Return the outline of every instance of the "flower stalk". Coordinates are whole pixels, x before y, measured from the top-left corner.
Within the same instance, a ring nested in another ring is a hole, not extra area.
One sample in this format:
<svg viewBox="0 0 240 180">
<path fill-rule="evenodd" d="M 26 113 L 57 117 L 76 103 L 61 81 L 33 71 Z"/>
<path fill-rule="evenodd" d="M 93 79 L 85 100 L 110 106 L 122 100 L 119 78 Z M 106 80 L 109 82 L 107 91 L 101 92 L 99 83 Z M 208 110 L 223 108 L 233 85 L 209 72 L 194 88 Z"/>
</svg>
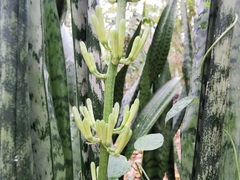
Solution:
<svg viewBox="0 0 240 180">
<path fill-rule="evenodd" d="M 132 131 L 130 128 L 131 123 L 137 113 L 139 105 L 139 101 L 137 98 L 131 107 L 126 106 L 124 110 L 124 118 L 120 127 L 115 128 L 119 114 L 119 103 L 115 103 L 113 107 L 114 92 L 115 80 L 119 63 L 128 64 L 132 62 L 138 55 L 142 49 L 147 38 L 149 30 L 145 29 L 143 35 L 136 38 L 130 54 L 128 58 L 123 59 L 123 49 L 125 37 L 126 24 L 126 20 L 124 20 L 125 14 L 126 0 L 118 0 L 118 8 L 117 29 L 110 32 L 110 41 L 107 40 L 106 31 L 103 18 L 102 9 L 98 6 L 96 6 L 96 15 L 92 15 L 92 21 L 99 41 L 107 51 L 111 54 L 111 58 L 108 64 L 108 69 L 106 74 L 102 74 L 97 70 L 93 54 L 88 52 L 84 42 L 80 42 L 80 48 L 81 52 L 90 72 L 98 78 L 103 79 L 105 84 L 104 99 L 104 107 L 102 120 L 95 120 L 91 100 L 89 99 L 86 100 L 86 106 L 80 106 L 79 110 L 75 107 L 72 109 L 76 123 L 83 136 L 84 136 L 89 143 L 100 143 L 100 153 L 99 172 L 96 177 L 95 164 L 91 163 L 92 177 L 93 179 L 104 180 L 108 179 L 107 174 L 109 155 L 118 156 L 127 144 L 131 137 Z M 113 134 L 119 134 L 116 147 L 113 146 L 112 137 Z"/>
</svg>

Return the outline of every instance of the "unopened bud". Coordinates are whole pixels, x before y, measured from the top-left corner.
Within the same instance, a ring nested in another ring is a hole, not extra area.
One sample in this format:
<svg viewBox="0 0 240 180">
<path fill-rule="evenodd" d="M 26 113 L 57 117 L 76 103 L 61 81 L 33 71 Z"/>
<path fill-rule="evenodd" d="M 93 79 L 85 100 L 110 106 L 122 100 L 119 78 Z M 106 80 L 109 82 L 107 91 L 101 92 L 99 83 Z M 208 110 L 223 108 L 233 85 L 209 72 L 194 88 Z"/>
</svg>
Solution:
<svg viewBox="0 0 240 180">
<path fill-rule="evenodd" d="M 113 61 L 117 61 L 118 57 L 118 31 L 116 30 L 112 30 L 110 33 L 110 40 L 111 48 L 113 59 Z M 115 64 L 118 62 L 113 63 Z"/>
<path fill-rule="evenodd" d="M 137 112 L 139 108 L 139 99 L 135 99 L 135 100 L 130 109 L 130 115 L 128 119 L 126 124 L 124 125 L 128 126 L 132 124 L 131 123 L 133 119 L 137 113 Z"/>
<path fill-rule="evenodd" d="M 82 134 L 86 134 L 85 127 L 84 129 L 83 123 L 77 108 L 74 106 L 72 109 L 72 110 L 74 117 L 75 120 L 78 127 Z"/>
<path fill-rule="evenodd" d="M 115 150 L 115 156 L 118 156 L 122 151 L 129 141 L 131 137 L 132 133 L 132 131 L 128 125 L 127 127 L 125 127 L 123 131 L 119 136 L 117 140 L 117 146 Z"/>
<path fill-rule="evenodd" d="M 91 172 L 92 180 L 97 180 L 96 166 L 94 162 L 91 162 L 90 166 Z"/>
<path fill-rule="evenodd" d="M 126 25 L 126 21 L 125 19 L 121 19 L 119 25 L 119 29 L 118 44 L 118 57 L 121 58 L 122 56 L 124 43 L 125 37 Z"/>
</svg>

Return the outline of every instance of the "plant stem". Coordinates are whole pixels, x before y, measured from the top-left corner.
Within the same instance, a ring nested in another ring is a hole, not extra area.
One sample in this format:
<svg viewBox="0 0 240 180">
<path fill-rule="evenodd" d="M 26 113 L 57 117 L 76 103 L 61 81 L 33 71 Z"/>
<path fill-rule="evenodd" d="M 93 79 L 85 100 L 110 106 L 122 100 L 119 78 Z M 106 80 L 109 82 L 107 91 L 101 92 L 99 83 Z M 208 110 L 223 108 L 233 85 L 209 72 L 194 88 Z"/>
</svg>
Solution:
<svg viewBox="0 0 240 180">
<path fill-rule="evenodd" d="M 116 27 L 118 27 L 118 25 L 121 19 L 125 19 L 125 15 L 126 9 L 127 0 L 118 0 L 117 16 L 116 23 Z"/>
<path fill-rule="evenodd" d="M 108 69 L 108 71 L 105 83 L 104 100 L 104 105 L 103 120 L 106 122 L 108 122 L 108 117 L 111 112 L 112 112 L 113 104 L 113 100 L 114 90 L 115 80 L 117 72 L 117 69 L 118 65 L 114 65 L 111 63 L 110 62 Z M 107 170 L 108 164 L 109 154 L 102 144 L 100 146 L 100 156 L 99 173 L 98 180 L 106 180 L 107 178 Z"/>
<path fill-rule="evenodd" d="M 116 65 L 115 65 L 110 62 L 109 65 L 107 75 L 105 82 L 104 101 L 104 105 L 103 120 L 106 122 L 108 122 L 108 117 L 111 112 L 112 112 L 113 104 L 114 92 L 115 80 L 117 73 L 118 64 Z M 108 166 L 109 154 L 103 145 L 101 143 L 100 148 L 100 156 L 99 169 L 98 180 L 106 180 L 107 178 L 107 172 Z M 118 0 L 117 18 L 116 23 L 117 28 L 118 26 L 118 25 L 121 19 L 125 18 L 126 4 L 127 0 Z"/>
</svg>

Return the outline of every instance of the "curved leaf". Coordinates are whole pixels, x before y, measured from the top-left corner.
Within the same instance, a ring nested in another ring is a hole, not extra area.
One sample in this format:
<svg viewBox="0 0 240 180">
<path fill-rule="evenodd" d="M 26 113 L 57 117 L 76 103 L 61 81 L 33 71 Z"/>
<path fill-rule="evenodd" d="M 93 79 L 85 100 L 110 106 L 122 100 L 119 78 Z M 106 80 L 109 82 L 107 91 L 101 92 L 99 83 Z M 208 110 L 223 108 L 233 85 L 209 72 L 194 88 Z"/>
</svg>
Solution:
<svg viewBox="0 0 240 180">
<path fill-rule="evenodd" d="M 193 59 L 190 91 L 189 95 L 195 96 L 199 97 L 201 90 L 201 84 L 199 76 L 200 74 L 200 67 L 202 62 L 202 58 L 204 55 L 208 45 L 207 34 L 207 28 L 209 21 L 209 8 L 205 6 L 201 0 L 200 3 L 196 5 L 196 9 L 197 19 L 195 19 L 194 25 L 195 33 L 193 37 L 194 51 L 194 55 Z M 181 157 L 181 169 L 180 173 L 181 175 L 181 179 L 191 179 L 193 164 L 194 149 L 196 137 L 197 123 L 198 116 L 199 106 L 195 104 L 192 104 L 187 107 L 181 128 L 181 148 L 183 153 Z"/>
<path fill-rule="evenodd" d="M 49 75 L 49 81 L 51 89 L 51 93 L 53 102 L 54 110 L 57 121 L 58 128 L 61 141 L 63 148 L 64 157 L 66 170 L 66 175 L 69 179 L 73 178 L 73 171 L 72 160 L 73 162 L 72 154 L 71 135 L 70 131 L 69 110 L 69 103 L 68 94 L 67 79 L 66 68 L 61 35 L 60 28 L 60 22 L 58 18 L 57 6 L 55 1 L 45 0 L 43 3 L 43 14 L 45 45 L 45 55 L 46 64 Z"/>
<path fill-rule="evenodd" d="M 177 102 L 177 103 L 174 104 L 172 108 L 171 108 L 167 114 L 165 119 L 165 123 L 166 123 L 172 118 L 179 113 L 190 104 L 196 100 L 196 97 L 190 96 L 186 96 L 188 97 L 185 97 Z"/>
<path fill-rule="evenodd" d="M 176 7 L 177 1 L 173 0 L 164 8 L 164 9 L 159 20 L 154 34 L 153 39 L 148 51 L 146 60 L 141 77 L 140 84 L 140 94 L 139 98 L 141 103 L 140 106 L 140 110 L 142 109 L 152 96 L 151 91 L 151 87 L 158 77 L 163 72 L 164 66 L 166 62 L 170 47 L 172 36 L 175 18 Z"/>
<path fill-rule="evenodd" d="M 199 109 L 198 125 L 197 129 L 194 158 L 192 177 L 192 179 L 220 179 L 220 169 L 222 161 L 221 157 L 222 149 L 222 140 L 224 123 L 225 121 L 227 92 L 228 92 L 227 84 L 229 83 L 230 59 L 230 54 L 232 47 L 232 31 L 224 35 L 224 37 L 216 45 L 212 54 L 209 58 L 209 61 L 204 61 L 204 70 L 202 74 L 202 84 Z M 211 1 L 211 5 L 209 18 L 208 31 L 207 35 L 209 39 L 212 39 L 211 44 L 215 42 L 222 34 L 233 22 L 235 19 L 235 11 L 236 1 L 232 0 L 228 1 L 221 0 L 219 1 Z M 216 17 L 212 17 L 211 14 L 216 14 Z M 223 62 L 222 57 L 225 57 Z"/>
<path fill-rule="evenodd" d="M 134 149 L 134 142 L 140 137 L 147 134 L 156 121 L 167 106 L 174 96 L 178 87 L 181 78 L 177 77 L 167 82 L 162 88 L 158 90 L 144 108 L 137 117 L 132 127 L 133 131 L 133 134 L 131 139 L 127 146 L 126 153 L 126 157 L 129 158 Z"/>
<path fill-rule="evenodd" d="M 193 50 L 191 34 L 190 28 L 190 24 L 188 18 L 186 3 L 184 0 L 181 0 L 181 14 L 183 26 L 184 40 L 184 54 L 182 68 L 183 76 L 185 81 L 187 94 L 189 93 L 191 76 L 192 76 L 192 66 Z"/>
<path fill-rule="evenodd" d="M 87 78 L 88 71 L 87 67 L 84 62 L 79 50 L 80 48 L 80 41 L 86 41 L 86 19 L 83 17 L 87 17 L 87 1 L 75 0 L 71 0 L 70 2 L 72 22 L 72 30 L 74 54 L 74 59 L 76 86 L 77 91 L 76 92 L 76 99 L 77 97 L 76 107 L 82 104 L 87 96 L 88 76 Z M 82 139 L 76 124 L 74 120 L 72 122 L 71 132 L 73 136 L 72 140 L 73 156 L 74 175 L 74 179 L 90 179 L 89 174 L 90 176 L 90 171 L 89 167 L 89 163 L 83 160 L 88 158 L 88 148 L 86 148 L 84 143 L 85 139 Z M 79 171 L 81 173 L 79 176 Z"/>
<path fill-rule="evenodd" d="M 167 113 L 170 109 L 172 106 L 173 102 L 172 101 L 168 103 L 168 104 L 164 111 L 163 111 L 158 119 L 154 124 L 154 125 L 149 132 L 150 133 L 160 133 L 163 135 L 164 139 L 164 143 L 162 147 L 158 149 L 151 151 L 146 151 L 144 152 L 143 161 L 143 167 L 145 171 L 150 179 L 163 179 L 165 173 L 168 171 L 168 178 L 171 178 L 171 173 L 167 170 L 174 165 L 169 162 L 170 156 L 171 147 L 173 139 L 172 126 L 173 128 L 172 122 L 173 121 L 171 121 L 166 124 L 165 123 L 165 118 Z M 158 79 L 153 90 L 154 92 L 154 89 L 158 89 L 161 87 L 170 80 L 171 80 L 171 76 L 169 68 L 169 65 L 168 60 L 165 65 L 164 70 L 160 77 L 158 77 Z M 155 155 L 158 154 L 157 156 Z"/>
</svg>

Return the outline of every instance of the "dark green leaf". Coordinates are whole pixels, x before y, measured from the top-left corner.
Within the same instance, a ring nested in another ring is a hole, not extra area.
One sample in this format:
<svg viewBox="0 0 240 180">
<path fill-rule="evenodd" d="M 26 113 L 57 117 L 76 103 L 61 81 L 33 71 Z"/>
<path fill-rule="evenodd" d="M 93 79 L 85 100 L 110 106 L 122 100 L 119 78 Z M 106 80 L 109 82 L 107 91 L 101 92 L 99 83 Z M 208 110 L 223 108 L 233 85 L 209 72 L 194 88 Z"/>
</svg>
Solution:
<svg viewBox="0 0 240 180">
<path fill-rule="evenodd" d="M 170 47 L 172 36 L 174 26 L 176 7 L 177 2 L 176 0 L 172 0 L 164 9 L 159 20 L 154 34 L 153 39 L 148 51 L 146 61 L 143 70 L 140 82 L 140 94 L 139 98 L 141 103 L 140 106 L 140 110 L 142 109 L 152 96 L 151 91 L 151 87 L 161 73 L 163 72 L 164 66 L 166 62 Z"/>
<path fill-rule="evenodd" d="M 181 14 L 183 26 L 184 40 L 184 57 L 182 67 L 183 76 L 185 81 L 187 94 L 189 93 L 191 76 L 192 76 L 192 67 L 193 49 L 192 40 L 191 36 L 190 23 L 188 19 L 187 9 L 186 7 L 187 5 L 185 1 L 183 0 L 181 0 Z"/>
<path fill-rule="evenodd" d="M 50 95 L 51 93 L 54 109 L 51 110 L 55 112 L 55 116 L 57 121 L 58 128 L 64 155 L 65 165 L 66 171 L 66 175 L 69 179 L 73 178 L 72 154 L 71 139 L 69 115 L 69 101 L 68 97 L 67 76 L 66 71 L 65 60 L 63 51 L 63 47 L 60 29 L 60 22 L 58 18 L 58 14 L 56 5 L 56 1 L 46 0 L 43 3 L 43 16 L 44 24 L 45 50 L 45 57 L 46 67 L 49 74 Z"/>
</svg>

